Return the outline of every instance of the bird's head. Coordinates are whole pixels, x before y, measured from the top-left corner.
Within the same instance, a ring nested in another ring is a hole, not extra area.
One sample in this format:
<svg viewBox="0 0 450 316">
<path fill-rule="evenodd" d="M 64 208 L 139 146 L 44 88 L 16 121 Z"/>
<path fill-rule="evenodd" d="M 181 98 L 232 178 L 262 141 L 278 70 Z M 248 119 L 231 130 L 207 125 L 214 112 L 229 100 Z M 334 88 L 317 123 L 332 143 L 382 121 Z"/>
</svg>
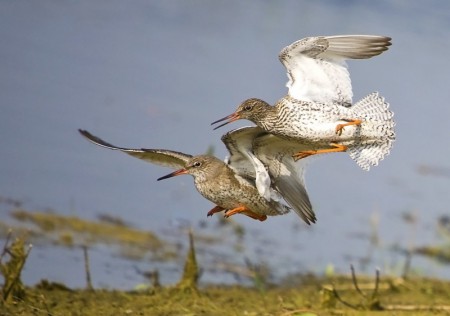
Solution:
<svg viewBox="0 0 450 316">
<path fill-rule="evenodd" d="M 158 181 L 176 176 L 185 174 L 189 174 L 193 176 L 196 180 L 196 182 L 201 181 L 205 181 L 211 179 L 215 177 L 219 168 L 225 164 L 222 161 L 212 156 L 204 155 L 200 155 L 193 157 L 187 161 L 184 168 L 175 171 L 165 176 L 161 177 L 157 179 Z"/>
<path fill-rule="evenodd" d="M 235 112 L 227 116 L 212 123 L 211 125 L 227 120 L 226 122 L 219 125 L 214 128 L 214 130 L 219 128 L 227 124 L 235 121 L 241 119 L 245 119 L 249 120 L 258 125 L 259 121 L 264 118 L 266 114 L 272 107 L 266 102 L 260 99 L 255 98 L 251 98 L 246 100 L 240 104 Z"/>
</svg>

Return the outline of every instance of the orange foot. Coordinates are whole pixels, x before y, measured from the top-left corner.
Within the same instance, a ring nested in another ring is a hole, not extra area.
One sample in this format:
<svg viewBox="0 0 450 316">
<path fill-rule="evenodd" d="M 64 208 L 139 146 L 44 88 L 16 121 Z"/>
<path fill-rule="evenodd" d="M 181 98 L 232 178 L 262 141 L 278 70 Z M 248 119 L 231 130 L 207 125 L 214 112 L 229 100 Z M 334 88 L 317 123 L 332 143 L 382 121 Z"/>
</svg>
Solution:
<svg viewBox="0 0 450 316">
<path fill-rule="evenodd" d="M 261 215 L 257 214 L 249 209 L 245 207 L 241 206 L 242 207 L 238 207 L 231 210 L 229 210 L 225 213 L 224 217 L 227 218 L 236 214 L 241 213 L 256 220 L 263 221 L 264 221 L 268 218 L 267 217 L 266 215 Z"/>
<path fill-rule="evenodd" d="M 347 123 L 343 124 L 338 124 L 335 129 L 336 134 L 340 136 L 342 135 L 342 131 L 343 131 L 345 126 L 357 125 L 361 125 L 362 121 L 358 119 L 354 119 L 356 120 L 351 120 Z"/>
<path fill-rule="evenodd" d="M 313 150 L 303 151 L 297 153 L 292 156 L 294 160 L 295 161 L 313 155 L 326 153 L 337 152 L 343 152 L 347 151 L 348 147 L 344 145 L 334 143 L 330 143 L 330 144 L 333 148 L 317 150 Z"/>
<path fill-rule="evenodd" d="M 224 210 L 225 210 L 225 209 L 219 206 L 215 206 L 214 208 L 210 210 L 207 214 L 207 217 L 209 217 L 216 213 L 220 212 Z"/>
</svg>

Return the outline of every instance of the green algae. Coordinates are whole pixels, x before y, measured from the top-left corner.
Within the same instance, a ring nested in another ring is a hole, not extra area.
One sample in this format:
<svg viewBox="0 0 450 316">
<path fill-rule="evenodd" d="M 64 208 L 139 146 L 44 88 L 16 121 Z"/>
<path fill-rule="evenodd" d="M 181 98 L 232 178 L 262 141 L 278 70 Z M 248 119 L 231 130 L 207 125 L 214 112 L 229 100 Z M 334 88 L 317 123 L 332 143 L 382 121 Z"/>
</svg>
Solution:
<svg viewBox="0 0 450 316">
<path fill-rule="evenodd" d="M 70 316 L 87 315 L 229 315 L 357 315 L 439 315 L 450 315 L 450 283 L 431 279 L 418 278 L 413 280 L 404 281 L 399 287 L 392 288 L 388 286 L 394 280 L 382 280 L 380 291 L 380 305 L 384 310 L 373 311 L 369 310 L 355 310 L 338 303 L 333 307 L 323 307 L 321 300 L 321 288 L 327 284 L 330 280 L 316 279 L 292 287 L 272 286 L 263 293 L 254 288 L 239 286 L 208 286 L 201 288 L 196 292 L 182 290 L 175 287 L 167 287 L 136 292 L 98 290 L 94 292 L 86 290 L 71 291 L 66 289 L 37 287 L 27 289 L 28 296 L 25 300 L 6 306 L 0 315 L 66 315 Z M 339 290 L 343 298 L 352 301 L 360 296 L 354 291 L 351 277 L 339 277 Z"/>
<path fill-rule="evenodd" d="M 450 315 L 450 281 L 413 277 L 407 279 L 382 276 L 378 280 L 372 276 L 357 275 L 357 283 L 355 277 L 330 274 L 326 277 L 319 277 L 312 275 L 291 276 L 286 278 L 289 282 L 275 285 L 268 282 L 264 276 L 262 267 L 248 261 L 247 268 L 254 273 L 253 286 L 224 286 L 199 284 L 199 270 L 196 257 L 194 243 L 205 238 L 189 232 L 190 246 L 186 255 L 183 275 L 175 286 L 160 286 L 158 279 L 158 271 L 152 272 L 153 279 L 152 286 L 133 291 L 124 291 L 97 289 L 93 291 L 88 289 L 78 290 L 68 288 L 66 285 L 45 280 L 33 287 L 26 287 L 20 283 L 20 277 L 13 277 L 20 286 L 20 291 L 10 295 L 8 301 L 0 305 L 0 316 L 21 315 L 70 316 L 87 315 L 267 315 L 298 316 L 331 315 Z M 17 232 L 29 231 L 27 238 L 46 235 L 58 245 L 65 245 L 72 247 L 97 242 L 116 244 L 125 243 L 128 248 L 134 248 L 138 251 L 144 251 L 152 239 L 156 241 L 152 249 L 157 252 L 167 244 L 150 233 L 132 228 L 119 219 L 91 221 L 44 212 L 30 212 L 22 210 L 15 210 L 12 215 L 22 223 L 32 224 Z M 24 238 L 14 248 L 19 257 L 24 257 Z M 206 238 L 206 246 L 213 246 L 213 242 Z M 2 268 L 2 275 L 14 275 Z M 16 261 L 11 267 L 21 267 Z M 6 281 L 4 287 L 9 288 Z M 7 225 L 0 225 L 6 229 Z M 118 230 L 123 230 L 119 235 Z"/>
<path fill-rule="evenodd" d="M 131 226 L 121 219 L 110 215 L 100 214 L 96 220 L 85 219 L 75 216 L 68 216 L 49 211 L 42 211 L 28 210 L 21 208 L 16 208 L 10 211 L 10 216 L 15 222 L 6 222 L 0 221 L 0 236 L 4 237 L 11 228 L 16 234 L 25 235 L 35 244 L 51 244 L 67 248 L 80 247 L 89 247 L 95 244 L 105 244 L 114 247 L 120 257 L 137 261 L 149 258 L 156 261 L 167 261 L 179 259 L 179 253 L 177 244 L 166 241 L 150 231 L 136 228 Z M 196 242 L 206 245 L 220 244 L 224 241 L 221 236 L 206 234 L 196 233 Z M 219 224 L 223 226 L 228 225 L 234 230 L 244 229 L 232 220 L 228 220 L 226 224 Z"/>
<path fill-rule="evenodd" d="M 146 232 L 121 224 L 99 221 L 90 221 L 74 216 L 66 216 L 48 212 L 32 212 L 21 209 L 15 209 L 11 214 L 13 218 L 22 222 L 29 222 L 35 225 L 41 230 L 48 233 L 54 232 L 61 237 L 56 240 L 61 243 L 72 244 L 75 236 L 84 236 L 84 243 L 95 243 L 100 241 L 107 243 L 122 243 L 128 246 L 136 246 L 141 247 L 143 244 L 147 248 L 154 250 L 162 247 L 163 243 L 158 237 L 150 232 Z"/>
<path fill-rule="evenodd" d="M 434 259 L 445 264 L 450 264 L 450 245 L 446 244 L 448 245 L 440 246 L 428 246 L 418 247 L 414 249 L 414 253 L 429 257 Z"/>
<path fill-rule="evenodd" d="M 93 315 L 267 315 L 297 316 L 332 315 L 428 315 L 432 313 L 436 315 L 450 315 L 450 281 L 422 278 L 390 278 L 377 275 L 376 278 L 365 276 L 356 276 L 352 268 L 352 276 L 341 276 L 337 275 L 321 278 L 311 275 L 304 275 L 288 285 L 265 284 L 264 291 L 257 287 L 204 285 L 199 287 L 198 283 L 199 273 L 195 253 L 194 234 L 189 232 L 190 247 L 186 255 L 184 274 L 175 286 L 162 287 L 156 282 L 153 287 L 137 291 L 121 291 L 97 289 L 73 290 L 62 284 L 44 280 L 34 287 L 22 287 L 25 295 L 12 295 L 9 302 L 0 306 L 0 316 L 18 315 L 53 316 L 66 315 L 70 316 Z M 24 256 L 24 247 L 23 240 L 17 247 Z"/>
<path fill-rule="evenodd" d="M 151 232 L 138 229 L 127 225 L 123 222 L 118 220 L 105 220 L 102 216 L 102 220 L 90 220 L 84 219 L 74 216 L 68 216 L 57 214 L 52 212 L 30 211 L 23 209 L 15 209 L 10 213 L 13 218 L 20 223 L 26 224 L 28 226 L 13 225 L 14 231 L 26 233 L 31 240 L 49 242 L 56 245 L 66 247 L 88 247 L 94 244 L 100 243 L 110 245 L 117 246 L 120 256 L 130 259 L 139 260 L 143 259 L 150 253 L 153 260 L 170 260 L 177 257 L 175 246 L 163 241 Z M 12 226 L 1 223 L 0 228 L 5 229 Z"/>
</svg>

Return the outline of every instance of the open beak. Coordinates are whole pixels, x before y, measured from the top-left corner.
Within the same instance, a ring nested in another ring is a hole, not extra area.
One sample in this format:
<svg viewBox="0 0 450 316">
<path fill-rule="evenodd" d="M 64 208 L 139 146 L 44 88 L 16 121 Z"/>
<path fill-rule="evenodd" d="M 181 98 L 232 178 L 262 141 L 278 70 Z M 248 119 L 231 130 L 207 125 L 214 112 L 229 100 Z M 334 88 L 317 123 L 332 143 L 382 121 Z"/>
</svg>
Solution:
<svg viewBox="0 0 450 316">
<path fill-rule="evenodd" d="M 213 125 L 222 121 L 229 120 L 224 123 L 215 127 L 214 130 L 215 130 L 227 124 L 235 121 L 240 119 L 240 115 L 236 112 L 234 113 L 233 113 L 212 123 L 210 124 Z"/>
<path fill-rule="evenodd" d="M 180 175 L 186 174 L 188 173 L 187 169 L 180 169 L 171 173 L 161 177 L 156 180 L 158 181 L 163 180 L 169 178 Z"/>
</svg>

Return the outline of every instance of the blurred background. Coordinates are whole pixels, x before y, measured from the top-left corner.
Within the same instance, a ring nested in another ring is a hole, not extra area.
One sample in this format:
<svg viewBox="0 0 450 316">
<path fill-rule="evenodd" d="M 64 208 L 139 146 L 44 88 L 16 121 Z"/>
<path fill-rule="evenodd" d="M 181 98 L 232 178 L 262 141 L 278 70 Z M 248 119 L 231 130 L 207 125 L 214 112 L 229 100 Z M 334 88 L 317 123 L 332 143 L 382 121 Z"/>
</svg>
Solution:
<svg viewBox="0 0 450 316">
<path fill-rule="evenodd" d="M 444 227 L 448 224 L 450 193 L 449 135 L 450 65 L 450 3 L 446 1 L 163 1 L 22 1 L 2 0 L 0 4 L 0 221 L 6 225 L 16 225 L 9 213 L 18 206 L 33 212 L 50 210 L 59 214 L 95 220 L 101 214 L 122 219 L 130 226 L 153 232 L 177 245 L 180 255 L 186 252 L 186 228 L 221 239 L 222 243 L 205 244 L 197 259 L 203 268 L 202 281 L 223 283 L 240 281 L 222 269 L 213 267 L 225 262 L 235 265 L 261 264 L 270 267 L 274 279 L 279 280 L 292 273 L 323 273 L 330 268 L 337 273 L 347 273 L 352 262 L 360 272 L 372 273 L 377 266 L 385 274 L 402 274 L 405 262 L 405 251 L 426 246 L 449 247 Z M 227 153 L 219 138 L 226 130 L 252 124 L 244 121 L 213 131 L 209 123 L 230 113 L 246 98 L 257 97 L 273 103 L 287 92 L 285 71 L 278 59 L 279 50 L 292 42 L 309 35 L 378 34 L 392 37 L 393 44 L 387 52 L 370 60 L 349 62 L 355 101 L 374 91 L 380 91 L 395 112 L 397 140 L 390 155 L 370 172 L 363 171 L 345 154 L 325 155 L 311 162 L 306 174 L 307 187 L 318 218 L 316 225 L 307 226 L 293 213 L 259 222 L 237 215 L 232 222 L 246 232 L 236 238 L 236 231 L 221 227 L 220 214 L 207 219 L 206 212 L 214 206 L 195 191 L 192 178 L 188 176 L 157 182 L 157 178 L 171 171 L 91 144 L 78 135 L 77 128 L 83 128 L 117 146 L 170 149 L 198 155 L 210 150 L 223 159 Z M 121 257 L 103 245 L 93 245 L 90 249 L 91 269 L 95 286 L 130 288 L 143 281 L 139 271 L 159 269 L 162 283 L 176 282 L 182 269 L 182 255 L 172 262 L 136 261 Z M 23 276 L 25 283 L 33 284 L 44 278 L 76 287 L 85 286 L 82 250 L 37 243 L 30 254 Z M 410 269 L 427 276 L 450 278 L 450 266 L 431 257 L 413 256 Z"/>
</svg>

